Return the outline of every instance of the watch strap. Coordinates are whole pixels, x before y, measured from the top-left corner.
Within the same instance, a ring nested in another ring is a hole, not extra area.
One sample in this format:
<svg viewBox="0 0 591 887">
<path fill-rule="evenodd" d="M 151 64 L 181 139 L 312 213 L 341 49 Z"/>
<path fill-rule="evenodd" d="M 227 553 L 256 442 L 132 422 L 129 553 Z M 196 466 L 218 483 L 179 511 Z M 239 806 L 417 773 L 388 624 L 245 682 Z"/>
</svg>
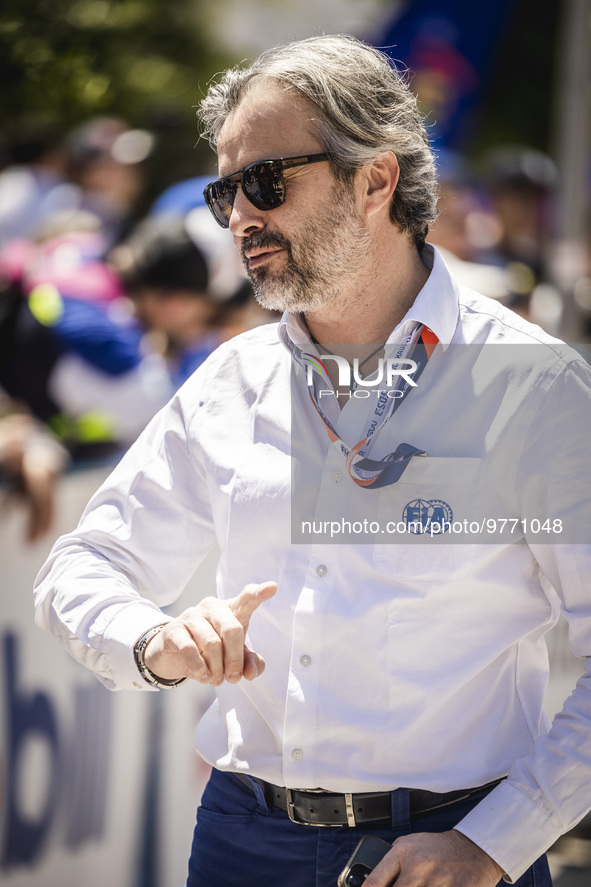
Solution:
<svg viewBox="0 0 591 887">
<path fill-rule="evenodd" d="M 134 655 L 136 664 L 140 673 L 146 682 L 152 686 L 161 689 L 169 689 L 182 685 L 187 679 L 187 677 L 176 679 L 166 679 L 158 676 L 151 671 L 147 666 L 144 659 L 147 646 L 154 636 L 160 632 L 168 623 L 166 622 L 149 629 L 141 635 L 134 647 Z"/>
</svg>

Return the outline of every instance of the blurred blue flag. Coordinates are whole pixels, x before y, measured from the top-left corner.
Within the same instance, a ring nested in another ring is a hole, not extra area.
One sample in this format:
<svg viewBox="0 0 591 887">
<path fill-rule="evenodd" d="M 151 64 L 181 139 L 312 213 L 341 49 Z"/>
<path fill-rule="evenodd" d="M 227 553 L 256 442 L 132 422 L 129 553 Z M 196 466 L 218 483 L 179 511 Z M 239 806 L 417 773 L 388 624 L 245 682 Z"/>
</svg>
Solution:
<svg viewBox="0 0 591 887">
<path fill-rule="evenodd" d="M 516 0 L 490 0 L 480 4 L 472 0 L 412 0 L 398 8 L 395 16 L 374 43 L 394 60 L 398 67 L 408 67 L 412 73 L 412 89 L 418 95 L 421 109 L 427 116 L 430 136 L 433 146 L 461 150 L 464 146 L 495 48 L 499 45 L 502 31 Z"/>
</svg>

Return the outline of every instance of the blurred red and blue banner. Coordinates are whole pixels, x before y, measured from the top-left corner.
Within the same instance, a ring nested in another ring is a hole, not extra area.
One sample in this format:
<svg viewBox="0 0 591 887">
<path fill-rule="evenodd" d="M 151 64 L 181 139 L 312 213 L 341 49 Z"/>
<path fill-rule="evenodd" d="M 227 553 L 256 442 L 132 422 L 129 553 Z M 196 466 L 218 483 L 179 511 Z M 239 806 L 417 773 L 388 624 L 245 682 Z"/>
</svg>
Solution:
<svg viewBox="0 0 591 887">
<path fill-rule="evenodd" d="M 374 43 L 391 57 L 398 67 L 410 69 L 413 89 L 418 96 L 421 109 L 427 116 L 430 138 L 434 148 L 462 149 L 468 137 L 483 90 L 494 52 L 498 48 L 504 28 L 516 4 L 515 0 L 495 0 L 485 3 L 476 3 L 472 0 L 412 0 L 398 7 L 394 16 Z"/>
</svg>

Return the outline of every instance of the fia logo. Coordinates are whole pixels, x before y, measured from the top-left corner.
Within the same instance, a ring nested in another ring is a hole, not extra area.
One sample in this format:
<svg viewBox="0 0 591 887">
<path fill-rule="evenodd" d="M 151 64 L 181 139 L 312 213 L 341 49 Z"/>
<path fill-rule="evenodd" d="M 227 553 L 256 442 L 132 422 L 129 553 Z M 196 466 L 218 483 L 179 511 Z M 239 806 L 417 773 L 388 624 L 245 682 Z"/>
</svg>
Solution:
<svg viewBox="0 0 591 887">
<path fill-rule="evenodd" d="M 419 535 L 428 533 L 433 536 L 449 531 L 453 518 L 452 508 L 445 501 L 438 499 L 428 500 L 414 499 L 405 506 L 402 516 L 409 532 Z"/>
</svg>

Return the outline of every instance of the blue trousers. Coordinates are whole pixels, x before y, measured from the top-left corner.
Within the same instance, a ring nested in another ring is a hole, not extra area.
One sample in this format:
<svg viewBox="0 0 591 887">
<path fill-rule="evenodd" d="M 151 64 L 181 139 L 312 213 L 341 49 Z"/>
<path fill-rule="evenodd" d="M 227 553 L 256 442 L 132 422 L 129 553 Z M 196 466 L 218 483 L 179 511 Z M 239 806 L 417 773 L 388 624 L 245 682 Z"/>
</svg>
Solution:
<svg viewBox="0 0 591 887">
<path fill-rule="evenodd" d="M 392 843 L 398 837 L 415 832 L 441 832 L 451 829 L 485 796 L 485 792 L 409 821 L 407 789 L 392 791 L 392 823 L 375 825 L 370 824 L 356 828 L 303 826 L 292 822 L 283 810 L 267 806 L 260 787 L 254 783 L 252 791 L 231 774 L 214 770 L 204 792 L 198 812 L 186 887 L 312 887 L 336 887 L 338 877 L 359 840 L 366 834 L 374 834 Z M 547 861 L 544 855 L 515 883 L 516 887 L 553 887 Z"/>
</svg>

